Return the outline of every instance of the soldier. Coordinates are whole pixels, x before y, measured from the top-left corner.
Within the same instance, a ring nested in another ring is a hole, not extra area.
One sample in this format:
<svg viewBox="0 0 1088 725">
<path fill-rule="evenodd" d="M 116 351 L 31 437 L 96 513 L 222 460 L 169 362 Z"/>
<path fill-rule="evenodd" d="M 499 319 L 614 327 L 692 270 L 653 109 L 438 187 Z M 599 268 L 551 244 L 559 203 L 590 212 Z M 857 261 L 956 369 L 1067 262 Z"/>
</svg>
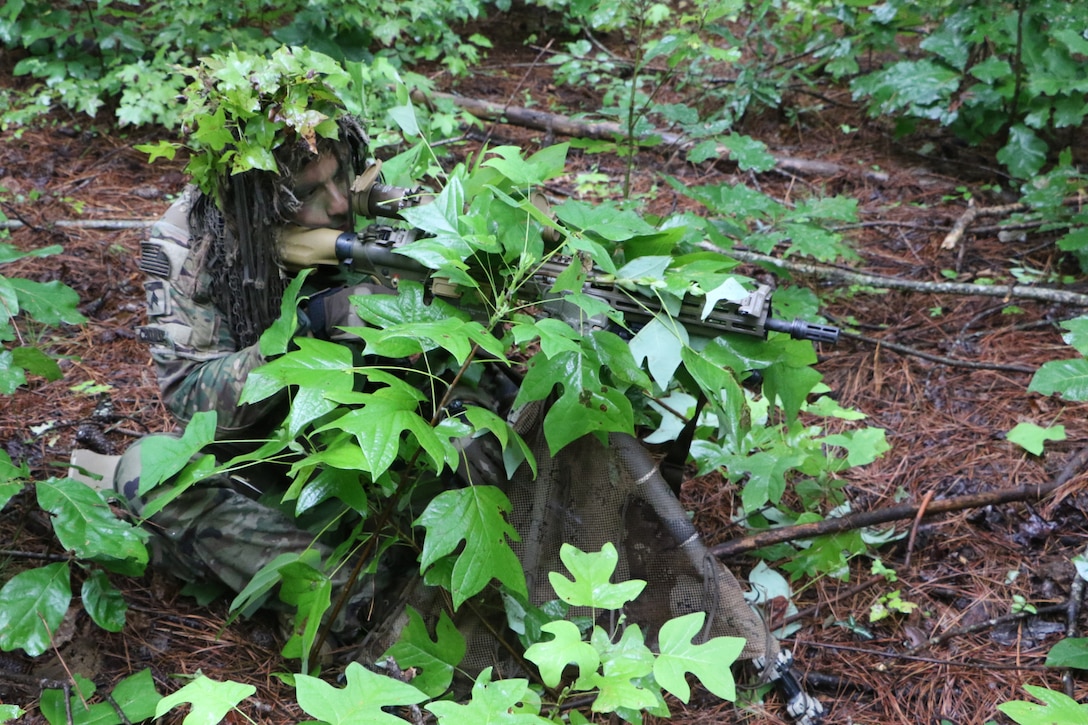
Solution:
<svg viewBox="0 0 1088 725">
<path fill-rule="evenodd" d="M 181 425 L 201 411 L 217 411 L 217 442 L 210 451 L 223 461 L 246 447 L 237 441 L 265 438 L 281 423 L 287 410 L 286 390 L 255 404 L 239 405 L 239 395 L 249 373 L 269 361 L 260 352 L 259 337 L 280 315 L 282 298 L 290 277 L 277 255 L 286 226 L 349 231 L 353 225 L 352 190 L 368 170 L 368 140 L 358 121 L 340 109 L 323 107 L 336 129 L 313 135 L 287 133 L 270 149 L 277 171 L 264 168 L 215 175 L 212 189 L 188 188 L 153 228 L 139 264 L 147 275 L 148 323 L 139 333 L 150 345 L 165 404 Z M 694 610 L 708 611 L 707 635 L 740 635 L 748 641 L 741 658 L 760 661 L 768 676 L 790 677 L 775 641 L 744 601 L 742 591 L 728 570 L 710 556 L 645 449 L 631 436 L 613 435 L 608 446 L 590 435 L 551 456 L 540 426 L 542 404 L 517 412 L 515 427 L 533 448 L 540 469 L 537 477 L 525 465 L 507 482 L 492 438 L 466 440 L 460 477 L 505 487 L 514 508 L 510 518 L 524 539 L 516 550 L 532 584 L 529 598 L 543 602 L 548 571 L 558 570 L 558 547 L 567 540 L 589 552 L 610 541 L 623 549 L 620 576 L 650 579 L 656 594 L 630 613 L 652 634 L 668 618 Z M 278 473 L 258 466 L 243 476 L 220 474 L 189 488 L 146 521 L 156 534 L 152 561 L 191 581 L 211 579 L 240 592 L 259 570 L 282 553 L 314 550 L 325 561 L 336 543 L 323 541 L 275 505 L 287 482 Z M 334 588 L 352 587 L 330 627 L 340 642 L 350 642 L 364 631 L 382 632 L 366 651 L 371 662 L 395 635 L 404 599 L 394 599 L 391 572 L 410 568 L 395 550 L 384 552 L 373 573 L 352 582 L 342 566 L 333 575 Z M 345 286 L 334 270 L 323 267 L 308 279 L 308 300 L 299 311 L 297 334 L 353 344 L 340 328 L 360 325 L 348 298 L 353 295 L 393 292 L 374 285 Z M 140 447 L 139 443 L 124 454 L 114 479 L 117 490 L 139 516 L 150 499 L 139 494 Z M 505 417 L 509 412 L 510 377 L 501 371 L 464 397 Z M 488 647 L 474 649 L 475 667 L 488 665 Z M 580 521 L 577 527 L 541 523 L 557 519 Z M 270 105 L 256 114 L 274 118 L 278 110 Z"/>
</svg>

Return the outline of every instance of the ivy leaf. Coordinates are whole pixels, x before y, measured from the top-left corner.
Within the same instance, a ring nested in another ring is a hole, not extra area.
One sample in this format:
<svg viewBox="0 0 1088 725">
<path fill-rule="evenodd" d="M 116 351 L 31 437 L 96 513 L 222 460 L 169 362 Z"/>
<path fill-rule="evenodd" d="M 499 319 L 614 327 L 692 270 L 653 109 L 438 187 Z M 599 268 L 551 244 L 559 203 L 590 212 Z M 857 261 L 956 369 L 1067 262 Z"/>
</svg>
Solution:
<svg viewBox="0 0 1088 725">
<path fill-rule="evenodd" d="M 436 639 L 432 640 L 423 619 L 414 608 L 406 607 L 408 622 L 402 631 L 400 638 L 381 658 L 392 657 L 401 669 L 417 668 L 421 670 L 411 681 L 412 685 L 433 698 L 437 698 L 450 687 L 456 667 L 464 657 L 466 650 L 464 639 L 445 611 L 441 612 L 436 628 Z"/>
<path fill-rule="evenodd" d="M 351 662 L 345 670 L 346 686 L 340 689 L 318 678 L 303 674 L 295 675 L 298 705 L 308 714 L 330 725 L 351 725 L 374 724 L 403 725 L 404 721 L 395 715 L 384 711 L 385 707 L 413 705 L 426 699 L 426 695 L 412 685 L 369 671 L 357 662 Z"/>
<path fill-rule="evenodd" d="M 96 624 L 107 631 L 118 632 L 123 629 L 126 617 L 127 605 L 122 594 L 109 580 L 105 572 L 97 569 L 82 583 L 81 597 L 84 608 Z"/>
<path fill-rule="evenodd" d="M 347 392 L 353 389 L 355 372 L 353 367 L 352 352 L 347 346 L 314 338 L 301 337 L 294 339 L 299 348 L 253 370 L 248 374 L 239 399 L 239 403 L 254 403 L 265 399 L 292 384 L 302 388 L 313 388 L 325 392 Z"/>
<path fill-rule="evenodd" d="M 8 580 L 0 590 L 0 648 L 7 652 L 19 647 L 34 658 L 49 649 L 52 634 L 60 626 L 71 600 L 71 592 L 68 566 L 66 562 L 58 562 L 46 566 L 21 572 Z"/>
<path fill-rule="evenodd" d="M 267 358 L 284 354 L 287 350 L 290 341 L 298 329 L 298 297 L 303 283 L 312 269 L 307 268 L 300 271 L 290 283 L 284 293 L 281 303 L 281 310 L 279 318 L 270 325 L 261 335 L 259 341 L 259 349 L 261 354 Z"/>
<path fill-rule="evenodd" d="M 1030 422 L 1021 422 L 1008 432 L 1007 439 L 1023 448 L 1034 455 L 1042 455 L 1046 441 L 1059 441 L 1066 440 L 1065 428 L 1061 425 L 1052 426 L 1045 428 Z"/>
<path fill-rule="evenodd" d="M 633 429 L 633 413 L 630 401 L 620 390 L 604 384 L 600 377 L 601 361 L 591 346 L 583 345 L 581 353 L 563 352 L 549 358 L 539 355 L 530 360 L 528 372 L 522 383 L 515 405 L 548 397 L 557 383 L 562 386 L 562 394 L 546 415 L 544 423 L 545 436 L 553 454 L 572 441 L 591 432 L 627 431 Z"/>
<path fill-rule="evenodd" d="M 998 704 L 996 708 L 1021 725 L 1061 724 L 1066 725 L 1085 725 L 1088 721 L 1088 705 L 1082 705 L 1063 693 L 1043 687 L 1025 684 L 1024 689 L 1034 697 L 1041 701 L 1042 705 L 1024 701 L 1014 701 Z"/>
<path fill-rule="evenodd" d="M 516 146 L 503 146 L 490 149 L 488 153 L 495 154 L 484 161 L 481 165 L 496 169 L 517 186 L 521 188 L 537 185 L 563 172 L 566 155 L 569 148 L 569 142 L 548 146 L 528 159 L 522 159 L 523 150 Z"/>
<path fill-rule="evenodd" d="M 658 705 L 660 694 L 642 686 L 641 681 L 653 671 L 654 654 L 646 647 L 640 628 L 636 625 L 630 625 L 624 631 L 619 642 L 613 643 L 603 629 L 595 627 L 592 636 L 592 644 L 601 655 L 603 672 L 592 672 L 586 677 L 581 677 L 576 683 L 575 688 L 588 689 L 597 688 L 599 693 L 591 708 L 596 712 L 613 712 L 620 708 L 627 710 L 640 710 Z"/>
<path fill-rule="evenodd" d="M 598 553 L 586 553 L 567 543 L 562 544 L 559 557 L 574 577 L 573 581 L 556 572 L 549 572 L 549 580 L 558 597 L 572 606 L 586 606 L 598 609 L 621 609 L 625 604 L 638 596 L 646 586 L 646 581 L 632 580 L 617 584 L 609 581 L 615 571 L 618 561 L 618 552 L 611 542 L 606 542 Z"/>
<path fill-rule="evenodd" d="M 1009 130 L 1009 139 L 1007 144 L 997 152 L 997 159 L 1008 168 L 1012 175 L 1021 179 L 1029 179 L 1038 173 L 1045 163 L 1048 149 L 1047 143 L 1038 137 L 1033 130 L 1022 124 L 1015 124 Z"/>
<path fill-rule="evenodd" d="M 386 472 L 396 459 L 400 446 L 401 435 L 406 431 L 412 433 L 420 445 L 429 455 L 436 469 L 441 469 L 445 463 L 446 451 L 439 437 L 429 423 L 421 417 L 417 411 L 418 400 L 387 387 L 372 394 L 363 394 L 357 397 L 361 407 L 354 409 L 318 428 L 317 432 L 335 429 L 343 430 L 354 436 L 362 453 L 365 467 L 376 478 Z"/>
<path fill-rule="evenodd" d="M 659 313 L 638 331 L 629 343 L 631 353 L 638 364 L 645 362 L 652 378 L 662 390 L 667 389 L 682 361 L 683 352 L 689 342 L 687 331 L 678 321 L 664 313 Z"/>
<path fill-rule="evenodd" d="M 520 678 L 504 679 L 491 683 L 491 667 L 482 671 L 473 685 L 471 700 L 466 704 L 447 701 L 431 702 L 425 707 L 437 717 L 439 725 L 462 725 L 468 723 L 495 725 L 553 725 L 553 721 L 539 716 L 536 712 L 525 712 L 524 704 L 530 702 L 539 703 L 539 699 L 528 686 L 528 681 Z"/>
<path fill-rule="evenodd" d="M 242 700 L 255 694 L 256 689 L 253 685 L 230 681 L 221 682 L 213 680 L 198 672 L 193 680 L 177 691 L 161 699 L 155 707 L 155 719 L 160 718 L 175 707 L 187 703 L 191 705 L 191 712 L 183 719 L 183 725 L 215 725 L 221 722 L 228 712 L 235 708 Z"/>
<path fill-rule="evenodd" d="M 699 611 L 668 620 L 662 627 L 659 634 L 659 644 L 660 652 L 653 665 L 654 677 L 661 686 L 686 704 L 690 696 L 690 689 L 685 679 L 686 672 L 692 672 L 710 692 L 728 701 L 736 700 L 735 684 L 729 666 L 737 658 L 744 646 L 746 640 L 736 637 L 716 637 L 703 644 L 693 644 L 693 639 L 700 635 L 706 613 Z"/>
<path fill-rule="evenodd" d="M 507 539 L 518 541 L 518 535 L 502 515 L 511 509 L 509 501 L 499 489 L 489 486 L 470 486 L 463 489 L 444 491 L 433 499 L 414 524 L 428 528 L 419 565 L 422 572 L 441 558 L 453 553 L 464 540 L 464 549 L 457 557 L 452 573 L 453 604 L 455 609 L 468 598 L 481 591 L 492 578 L 496 578 L 512 590 L 523 595 L 527 593 L 522 566 L 507 543 Z"/>
<path fill-rule="evenodd" d="M 147 532 L 117 517 L 112 511 L 102 493 L 82 483 L 69 479 L 50 479 L 36 483 L 37 500 L 40 507 L 51 514 L 54 531 L 61 544 L 79 558 L 98 561 L 108 568 L 129 575 L 140 575 L 149 559 L 145 543 L 148 537 Z"/>
<path fill-rule="evenodd" d="M 553 688 L 559 685 L 564 670 L 568 664 L 578 665 L 580 676 L 585 677 L 597 670 L 600 664 L 599 655 L 591 644 L 582 640 L 581 632 L 575 624 L 567 620 L 558 620 L 542 625 L 541 630 L 555 636 L 551 641 L 534 643 L 524 653 L 525 657 L 537 665 L 545 685 Z"/>
<path fill-rule="evenodd" d="M 194 455 L 214 440 L 217 417 L 215 411 L 202 411 L 194 414 L 180 439 L 167 435 L 149 436 L 140 445 L 141 471 L 138 491 L 142 496 L 183 469 Z"/>
<path fill-rule="evenodd" d="M 1076 401 L 1088 400 L 1088 361 L 1084 358 L 1071 359 L 1047 362 L 1036 371 L 1028 388 L 1028 392 L 1033 392 L 1048 395 L 1056 393 L 1067 400 Z"/>
</svg>

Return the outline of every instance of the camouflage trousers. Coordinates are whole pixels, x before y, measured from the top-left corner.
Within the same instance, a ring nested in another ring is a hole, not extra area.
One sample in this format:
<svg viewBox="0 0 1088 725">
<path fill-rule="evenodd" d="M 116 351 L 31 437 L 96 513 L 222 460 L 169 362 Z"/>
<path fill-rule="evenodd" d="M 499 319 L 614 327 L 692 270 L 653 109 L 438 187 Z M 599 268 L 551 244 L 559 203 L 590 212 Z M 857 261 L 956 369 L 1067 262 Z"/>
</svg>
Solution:
<svg viewBox="0 0 1088 725">
<path fill-rule="evenodd" d="M 275 508 L 240 492 L 236 483 L 227 475 L 219 475 L 205 480 L 187 490 L 143 523 L 151 535 L 151 565 L 172 573 L 185 581 L 219 583 L 239 593 L 260 569 L 281 554 L 316 549 L 323 563 L 329 560 L 333 548 L 300 525 L 298 521 Z M 332 624 L 331 631 L 341 643 L 350 642 L 367 624 L 365 620 L 374 608 L 376 594 L 388 590 L 391 565 L 378 566 L 376 574 L 359 576 L 346 605 Z M 136 516 L 142 518 L 145 507 L 157 494 L 141 497 L 138 492 L 141 467 L 140 449 L 145 438 L 130 447 L 122 457 L 115 474 L 114 487 Z M 351 566 L 341 566 L 332 576 L 334 602 L 338 599 L 350 575 Z M 266 605 L 275 608 L 280 604 L 270 600 Z M 255 480 L 256 488 L 264 488 Z"/>
</svg>

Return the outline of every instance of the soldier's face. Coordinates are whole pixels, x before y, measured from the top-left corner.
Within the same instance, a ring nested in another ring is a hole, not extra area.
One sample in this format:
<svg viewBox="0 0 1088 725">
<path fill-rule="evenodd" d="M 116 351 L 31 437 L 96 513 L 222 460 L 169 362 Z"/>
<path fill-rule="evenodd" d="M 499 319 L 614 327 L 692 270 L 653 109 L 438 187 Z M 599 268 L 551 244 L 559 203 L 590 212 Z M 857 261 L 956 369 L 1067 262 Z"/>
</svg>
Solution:
<svg viewBox="0 0 1088 725">
<path fill-rule="evenodd" d="M 295 196 L 303 203 L 291 221 L 301 226 L 311 228 L 330 228 L 350 231 L 352 220 L 351 216 L 349 187 L 352 180 L 350 170 L 341 169 L 338 159 L 334 155 L 326 153 L 309 163 L 293 177 Z"/>
</svg>

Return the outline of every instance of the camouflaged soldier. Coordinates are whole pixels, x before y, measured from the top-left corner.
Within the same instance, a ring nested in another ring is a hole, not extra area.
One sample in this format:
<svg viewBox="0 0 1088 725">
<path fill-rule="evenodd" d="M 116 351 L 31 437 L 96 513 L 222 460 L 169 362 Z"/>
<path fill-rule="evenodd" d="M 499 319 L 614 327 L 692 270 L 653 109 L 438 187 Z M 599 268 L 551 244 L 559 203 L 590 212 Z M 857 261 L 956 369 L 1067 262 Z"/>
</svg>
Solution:
<svg viewBox="0 0 1088 725">
<path fill-rule="evenodd" d="M 278 317 L 287 277 L 275 260 L 276 241 L 285 225 L 348 230 L 353 223 L 349 187 L 366 166 L 367 138 L 357 122 L 346 114 L 337 120 L 339 140 L 319 139 L 316 155 L 300 141 L 274 150 L 283 173 L 253 170 L 227 178 L 219 202 L 189 186 L 154 227 L 142 248 L 140 267 L 145 272 L 148 322 L 138 333 L 151 347 L 164 403 L 181 426 L 202 410 L 217 412 L 216 441 L 255 440 L 267 436 L 283 419 L 288 406 L 284 393 L 251 406 L 237 403 L 248 373 L 267 362 L 259 350 L 258 337 Z M 214 580 L 240 592 L 259 569 L 280 554 L 316 549 L 326 558 L 332 548 L 274 506 L 287 483 L 272 469 L 258 469 L 246 477 L 219 475 L 189 489 L 146 523 L 155 534 L 153 560 L 187 581 Z M 369 286 L 346 287 L 326 269 L 308 280 L 317 291 L 301 315 L 301 333 L 328 338 L 337 332 L 337 326 L 358 324 L 347 296 L 382 290 Z M 352 637 L 358 630 L 376 590 L 384 589 L 385 567 L 375 576 L 362 578 L 331 630 L 342 637 Z M 138 495 L 141 441 L 124 453 L 115 476 L 115 487 L 139 516 L 147 502 Z M 239 444 L 223 443 L 208 450 L 222 460 L 242 452 Z M 342 585 L 348 574 L 342 567 L 333 584 Z"/>
</svg>

